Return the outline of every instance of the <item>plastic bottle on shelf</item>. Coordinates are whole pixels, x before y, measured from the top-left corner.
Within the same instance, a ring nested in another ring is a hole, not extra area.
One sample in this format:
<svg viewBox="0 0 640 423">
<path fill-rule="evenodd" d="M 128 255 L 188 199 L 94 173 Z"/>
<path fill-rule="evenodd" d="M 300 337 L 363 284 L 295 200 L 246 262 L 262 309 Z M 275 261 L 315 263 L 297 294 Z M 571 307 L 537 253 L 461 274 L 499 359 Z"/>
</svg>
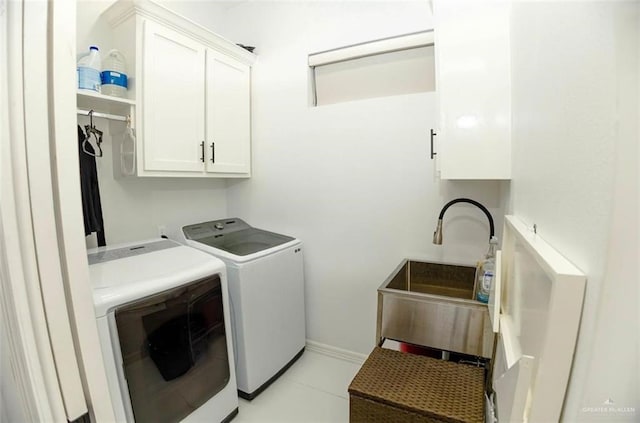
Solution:
<svg viewBox="0 0 640 423">
<path fill-rule="evenodd" d="M 102 68 L 103 70 L 101 74 L 102 88 L 102 94 L 125 98 L 127 95 L 128 80 L 126 72 L 126 64 L 125 59 L 121 52 L 115 49 L 109 51 L 102 63 Z"/>
<path fill-rule="evenodd" d="M 483 260 L 480 261 L 476 269 L 476 285 L 477 289 L 476 300 L 481 302 L 488 303 L 489 296 L 495 275 L 495 258 L 498 241 L 495 236 L 490 239 L 488 251 Z"/>
<path fill-rule="evenodd" d="M 80 58 L 77 64 L 77 72 L 78 88 L 93 91 L 100 93 L 101 89 L 101 59 L 99 49 L 97 46 L 91 46 L 88 54 Z"/>
</svg>

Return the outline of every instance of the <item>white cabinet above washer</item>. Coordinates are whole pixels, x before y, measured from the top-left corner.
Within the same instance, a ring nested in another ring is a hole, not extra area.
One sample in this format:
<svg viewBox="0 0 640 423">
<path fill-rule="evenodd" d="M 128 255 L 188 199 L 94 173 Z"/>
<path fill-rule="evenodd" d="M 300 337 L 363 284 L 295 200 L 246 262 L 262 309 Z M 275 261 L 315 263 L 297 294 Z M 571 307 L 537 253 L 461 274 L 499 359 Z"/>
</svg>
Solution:
<svg viewBox="0 0 640 423">
<path fill-rule="evenodd" d="M 251 66 L 255 60 L 255 55 L 225 39 L 155 3 L 145 0 L 119 0 L 102 14 L 112 27 L 115 46 L 123 52 L 129 63 L 129 72 L 133 77 L 130 85 L 137 101 L 136 165 L 133 174 L 137 176 L 166 177 L 250 177 L 250 160 L 251 126 L 250 103 Z M 120 144 L 114 136 L 114 164 L 119 164 Z M 115 173 L 121 175 L 120 166 L 115 165 Z"/>
<path fill-rule="evenodd" d="M 211 49 L 206 50 L 206 115 L 205 120 L 207 147 L 206 171 L 215 173 L 250 174 L 250 66 Z"/>
<path fill-rule="evenodd" d="M 201 145 L 205 138 L 204 122 L 205 108 L 204 94 L 205 86 L 205 47 L 192 39 L 150 20 L 144 20 L 143 25 L 143 40 L 142 59 L 141 107 L 142 127 L 139 131 L 143 146 L 142 155 L 144 171 L 165 171 L 202 172 Z"/>
</svg>

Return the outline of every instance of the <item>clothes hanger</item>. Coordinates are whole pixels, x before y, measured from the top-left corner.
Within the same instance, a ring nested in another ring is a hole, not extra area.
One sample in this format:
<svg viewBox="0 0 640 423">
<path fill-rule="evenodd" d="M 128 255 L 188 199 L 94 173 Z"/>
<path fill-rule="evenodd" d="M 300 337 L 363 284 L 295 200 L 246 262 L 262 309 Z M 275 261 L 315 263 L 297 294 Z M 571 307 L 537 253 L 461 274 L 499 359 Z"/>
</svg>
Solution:
<svg viewBox="0 0 640 423">
<path fill-rule="evenodd" d="M 93 123 L 93 109 L 89 111 L 90 123 L 89 125 L 85 125 L 85 129 L 86 135 L 84 140 L 82 144 L 82 148 L 83 152 L 91 156 L 98 157 L 102 157 L 103 153 L 101 147 L 103 132 L 96 128 Z M 92 147 L 94 147 L 90 140 L 92 134 L 95 139 L 95 144 L 99 153 L 95 153 L 95 147 L 93 152 L 87 151 L 86 145 L 87 141 Z"/>
</svg>

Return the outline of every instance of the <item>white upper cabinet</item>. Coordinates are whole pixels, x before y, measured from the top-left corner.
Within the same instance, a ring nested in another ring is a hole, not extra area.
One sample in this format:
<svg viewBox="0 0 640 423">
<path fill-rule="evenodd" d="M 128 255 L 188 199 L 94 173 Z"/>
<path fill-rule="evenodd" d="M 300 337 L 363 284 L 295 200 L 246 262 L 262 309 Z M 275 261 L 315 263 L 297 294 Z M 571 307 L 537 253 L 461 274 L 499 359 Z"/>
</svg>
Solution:
<svg viewBox="0 0 640 423">
<path fill-rule="evenodd" d="M 206 67 L 207 80 L 206 95 L 206 137 L 208 148 L 207 172 L 215 172 L 239 174 L 247 174 L 250 170 L 250 72 L 249 66 L 212 50 L 207 50 Z"/>
<path fill-rule="evenodd" d="M 142 67 L 142 96 L 140 101 L 144 128 L 143 153 L 145 171 L 173 171 L 202 172 L 203 168 L 201 143 L 205 140 L 205 47 L 193 40 L 152 21 L 145 21 Z"/>
<path fill-rule="evenodd" d="M 136 154 L 134 174 L 138 176 L 183 177 L 249 177 L 251 167 L 250 157 L 251 131 L 250 98 L 251 68 L 256 56 L 225 39 L 153 2 L 145 0 L 119 0 L 103 13 L 113 29 L 114 45 L 124 53 L 132 80 L 129 87 L 136 97 Z M 119 154 L 129 154 L 114 136 L 114 168 L 122 175 Z"/>
<path fill-rule="evenodd" d="M 510 3 L 506 0 L 435 0 L 433 4 L 435 33 L 436 87 L 439 102 L 439 127 L 434 141 L 441 179 L 511 179 L 510 104 Z"/>
</svg>

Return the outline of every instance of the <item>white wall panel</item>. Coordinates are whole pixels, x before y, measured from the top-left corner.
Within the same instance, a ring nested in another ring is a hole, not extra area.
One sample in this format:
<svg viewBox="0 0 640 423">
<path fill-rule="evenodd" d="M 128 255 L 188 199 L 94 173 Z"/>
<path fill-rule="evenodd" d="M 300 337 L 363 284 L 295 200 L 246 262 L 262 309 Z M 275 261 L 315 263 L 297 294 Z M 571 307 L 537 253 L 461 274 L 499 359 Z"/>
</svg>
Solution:
<svg viewBox="0 0 640 423">
<path fill-rule="evenodd" d="M 587 287 L 578 343 L 563 415 L 565 421 L 637 421 L 640 414 L 638 364 L 638 228 L 638 79 L 640 74 L 638 66 L 638 2 L 514 2 L 512 29 L 512 95 L 514 164 L 512 187 L 513 213 L 538 226 L 538 233 L 587 274 Z"/>
</svg>

